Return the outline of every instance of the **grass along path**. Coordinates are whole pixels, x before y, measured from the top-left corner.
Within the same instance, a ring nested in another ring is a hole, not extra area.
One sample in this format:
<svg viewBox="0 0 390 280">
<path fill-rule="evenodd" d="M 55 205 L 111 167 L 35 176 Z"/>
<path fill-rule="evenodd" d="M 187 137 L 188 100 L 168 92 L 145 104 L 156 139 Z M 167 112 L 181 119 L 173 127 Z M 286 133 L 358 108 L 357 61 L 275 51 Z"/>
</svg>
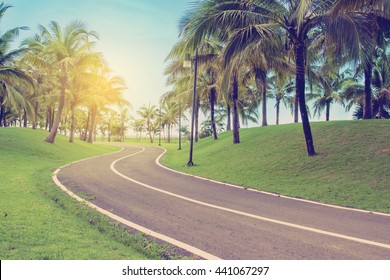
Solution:
<svg viewBox="0 0 390 280">
<path fill-rule="evenodd" d="M 118 150 L 119 148 L 101 145 L 92 145 L 81 142 L 70 144 L 65 137 L 58 136 L 54 145 L 43 141 L 48 132 L 28 129 L 10 128 L 0 128 L 0 164 L 1 172 L 0 195 L 0 259 L 127 259 L 160 259 L 165 257 L 166 250 L 140 235 L 130 235 L 126 230 L 102 215 L 73 200 L 55 186 L 51 178 L 52 172 L 59 167 L 72 161 Z"/>
<path fill-rule="evenodd" d="M 312 127 L 315 145 L 318 155 L 314 157 L 307 157 L 301 124 L 294 124 L 245 129 L 241 129 L 240 134 L 242 143 L 238 145 L 232 145 L 232 136 L 230 132 L 221 134 L 216 142 L 210 138 L 200 140 L 194 147 L 194 159 L 195 167 L 190 168 L 185 165 L 188 160 L 188 142 L 183 146 L 183 150 L 177 152 L 177 145 L 163 145 L 168 151 L 161 162 L 165 165 L 184 172 L 235 184 L 245 187 L 332 204 L 369 210 L 390 213 L 390 120 L 371 120 L 367 121 L 351 121 L 313 122 Z"/>
</svg>

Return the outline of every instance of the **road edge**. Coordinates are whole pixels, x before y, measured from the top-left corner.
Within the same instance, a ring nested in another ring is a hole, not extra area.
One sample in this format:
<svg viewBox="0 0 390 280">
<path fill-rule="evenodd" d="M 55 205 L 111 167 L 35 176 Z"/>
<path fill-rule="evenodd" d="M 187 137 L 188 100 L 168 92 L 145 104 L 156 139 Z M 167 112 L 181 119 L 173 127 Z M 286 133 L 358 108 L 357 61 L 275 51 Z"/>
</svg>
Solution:
<svg viewBox="0 0 390 280">
<path fill-rule="evenodd" d="M 167 170 L 183 175 L 219 184 L 225 186 L 238 189 L 244 189 L 248 191 L 259 193 L 270 196 L 293 200 L 312 204 L 332 208 L 350 211 L 369 214 L 378 215 L 383 216 L 390 217 L 390 214 L 386 213 L 372 211 L 355 208 L 351 208 L 342 206 L 335 205 L 323 203 L 306 199 L 292 197 L 259 190 L 236 185 L 222 182 L 207 178 L 187 173 L 173 169 L 162 164 L 160 161 L 165 154 L 166 154 L 168 150 L 158 145 L 158 148 L 162 149 L 163 153 L 154 161 L 159 166 Z"/>
<path fill-rule="evenodd" d="M 60 171 L 64 168 L 73 164 L 103 156 L 104 156 L 121 152 L 126 148 L 122 147 L 122 149 L 114 152 L 87 158 L 75 161 L 62 166 L 55 170 L 52 174 L 52 179 L 55 184 L 63 191 L 68 195 L 77 201 L 84 204 L 94 210 L 102 214 L 127 226 L 145 234 L 171 244 L 184 250 L 195 255 L 207 260 L 221 260 L 220 258 L 190 245 L 177 240 L 170 237 L 153 231 L 149 229 L 132 222 L 112 213 L 78 196 L 67 188 L 67 187 L 60 182 L 57 176 Z M 137 154 L 144 151 L 144 149 L 133 154 Z"/>
</svg>

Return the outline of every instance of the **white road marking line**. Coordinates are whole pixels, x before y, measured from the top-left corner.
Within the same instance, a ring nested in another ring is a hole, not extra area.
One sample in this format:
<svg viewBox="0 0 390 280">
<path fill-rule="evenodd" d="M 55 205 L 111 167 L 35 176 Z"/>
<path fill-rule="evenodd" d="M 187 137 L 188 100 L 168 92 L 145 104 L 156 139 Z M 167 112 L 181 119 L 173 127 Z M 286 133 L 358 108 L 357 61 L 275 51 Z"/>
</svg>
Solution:
<svg viewBox="0 0 390 280">
<path fill-rule="evenodd" d="M 248 191 L 254 192 L 281 198 L 297 201 L 299 201 L 311 204 L 323 206 L 327 207 L 355 212 L 378 215 L 383 216 L 390 217 L 390 214 L 384 213 L 365 210 L 334 205 L 322 203 L 305 199 L 291 197 L 277 194 L 250 188 L 244 188 L 244 187 L 232 184 L 221 182 L 211 179 L 175 170 L 164 165 L 160 163 L 161 159 L 167 151 L 164 147 L 158 147 L 164 150 L 164 151 L 155 161 L 156 164 L 162 168 L 183 175 L 195 178 L 225 186 Z"/>
<path fill-rule="evenodd" d="M 165 191 L 160 189 L 133 179 L 121 173 L 114 167 L 116 163 L 124 159 L 128 158 L 145 151 L 145 147 L 143 150 L 135 154 L 133 154 L 120 158 L 116 160 L 111 163 L 110 168 L 114 173 L 123 178 L 137 184 L 149 189 L 171 196 L 200 205 L 243 216 L 248 217 L 259 220 L 281 225 L 289 227 L 307 231 L 325 235 L 338 238 L 356 242 L 388 249 L 390 249 L 390 245 L 388 244 L 377 242 L 345 235 L 327 231 L 299 225 L 278 220 L 264 217 L 244 212 L 215 205 L 196 200 L 183 196 L 171 192 Z"/>
<path fill-rule="evenodd" d="M 220 258 L 214 255 L 208 253 L 195 247 L 172 238 L 162 234 L 158 233 L 134 223 L 112 213 L 90 202 L 85 200 L 77 195 L 71 191 L 66 187 L 58 180 L 57 175 L 61 170 L 61 168 L 68 166 L 74 163 L 83 161 L 87 160 L 87 159 L 83 159 L 64 166 L 54 171 L 53 174 L 52 179 L 56 185 L 62 189 L 66 194 L 75 199 L 79 202 L 84 203 L 89 207 L 117 221 L 121 223 L 145 234 L 169 243 L 174 245 L 187 251 L 193 254 L 201 257 L 207 260 L 221 260 Z M 129 156 L 131 156 L 144 152 L 145 148 L 141 148 L 143 149 Z M 93 159 L 99 156 L 95 156 L 88 159 Z M 124 150 L 124 148 L 119 151 L 120 152 Z M 113 153 L 118 153 L 117 151 Z"/>
</svg>

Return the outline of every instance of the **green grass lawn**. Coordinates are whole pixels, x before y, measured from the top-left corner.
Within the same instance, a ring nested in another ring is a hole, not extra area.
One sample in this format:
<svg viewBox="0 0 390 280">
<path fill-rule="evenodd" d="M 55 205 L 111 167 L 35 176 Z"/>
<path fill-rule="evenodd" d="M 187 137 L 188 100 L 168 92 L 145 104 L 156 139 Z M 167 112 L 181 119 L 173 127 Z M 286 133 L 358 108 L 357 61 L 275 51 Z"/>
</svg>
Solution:
<svg viewBox="0 0 390 280">
<path fill-rule="evenodd" d="M 132 235 L 126 230 L 102 215 L 74 201 L 53 184 L 51 177 L 53 171 L 64 164 L 83 158 L 118 150 L 118 148 L 102 145 L 92 145 L 81 142 L 70 144 L 64 136 L 57 136 L 55 144 L 49 144 L 43 141 L 48 132 L 29 129 L 11 128 L 0 128 L 0 164 L 1 172 L 0 195 L 0 259 L 161 259 L 166 252 L 165 248 L 154 243 L 139 234 Z"/>
<path fill-rule="evenodd" d="M 194 159 L 195 167 L 190 168 L 185 165 L 188 160 L 188 142 L 183 146 L 183 150 L 177 152 L 177 145 L 163 145 L 169 150 L 161 163 L 178 170 L 193 174 L 260 190 L 327 203 L 370 210 L 390 213 L 390 120 L 371 120 L 367 121 L 353 121 L 313 122 L 312 127 L 317 156 L 313 157 L 307 157 L 301 124 L 294 124 L 245 129 L 240 130 L 241 144 L 232 145 L 232 136 L 230 132 L 221 134 L 219 140 L 215 141 L 209 138 L 200 140 L 194 147 Z"/>
</svg>

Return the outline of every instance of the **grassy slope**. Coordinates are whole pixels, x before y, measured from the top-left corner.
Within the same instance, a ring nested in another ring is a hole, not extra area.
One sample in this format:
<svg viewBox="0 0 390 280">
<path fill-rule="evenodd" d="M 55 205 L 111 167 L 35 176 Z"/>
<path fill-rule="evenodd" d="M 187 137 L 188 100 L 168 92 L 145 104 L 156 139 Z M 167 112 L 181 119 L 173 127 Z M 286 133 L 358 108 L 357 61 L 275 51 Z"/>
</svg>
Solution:
<svg viewBox="0 0 390 280">
<path fill-rule="evenodd" d="M 99 154 L 115 151 L 118 148 L 99 145 L 90 145 L 80 142 L 73 144 L 68 143 L 66 138 L 58 135 L 55 144 L 49 144 L 43 141 L 47 133 L 43 131 L 34 131 L 30 129 L 0 128 L 0 164 L 1 172 L 0 195 L 0 259 L 135 259 L 158 258 L 154 252 L 144 252 L 145 240 L 140 236 L 130 236 L 126 231 L 99 214 L 77 203 L 57 188 L 51 181 L 51 174 L 53 170 L 69 162 Z"/>
<path fill-rule="evenodd" d="M 168 146 L 168 152 L 163 160 L 164 164 L 182 171 L 261 190 L 328 203 L 346 206 L 390 213 L 390 120 L 371 120 L 369 121 L 346 121 L 323 123 L 312 123 L 312 129 L 316 148 L 318 155 L 314 157 L 307 157 L 301 124 L 294 124 L 241 130 L 241 144 L 233 146 L 231 133 L 225 133 L 221 135 L 219 140 L 205 139 L 196 144 L 194 148 L 194 161 L 197 166 L 193 168 L 189 168 L 184 165 L 188 160 L 188 145 L 181 151 L 177 151 L 177 146 Z"/>
</svg>

